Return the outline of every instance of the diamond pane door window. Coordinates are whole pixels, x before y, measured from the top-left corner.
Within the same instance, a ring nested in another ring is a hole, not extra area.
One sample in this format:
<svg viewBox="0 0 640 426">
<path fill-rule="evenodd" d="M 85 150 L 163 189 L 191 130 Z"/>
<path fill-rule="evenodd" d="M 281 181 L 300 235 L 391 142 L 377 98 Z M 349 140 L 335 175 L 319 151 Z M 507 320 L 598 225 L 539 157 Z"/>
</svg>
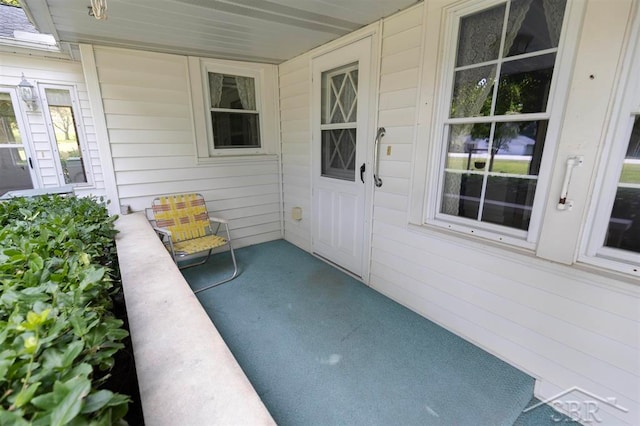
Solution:
<svg viewBox="0 0 640 426">
<path fill-rule="evenodd" d="M 321 152 L 321 176 L 344 180 L 355 181 L 356 132 L 357 122 L 358 64 L 351 64 L 322 73 L 322 84 L 321 133 L 322 137 Z"/>
<path fill-rule="evenodd" d="M 485 10 L 460 17 L 456 53 L 453 64 L 448 118 L 444 121 L 445 149 L 439 207 L 440 217 L 453 216 L 507 227 L 526 232 L 529 228 L 550 115 L 548 108 L 559 40 L 566 2 L 562 0 L 552 2 L 544 0 L 512 0 Z"/>
</svg>

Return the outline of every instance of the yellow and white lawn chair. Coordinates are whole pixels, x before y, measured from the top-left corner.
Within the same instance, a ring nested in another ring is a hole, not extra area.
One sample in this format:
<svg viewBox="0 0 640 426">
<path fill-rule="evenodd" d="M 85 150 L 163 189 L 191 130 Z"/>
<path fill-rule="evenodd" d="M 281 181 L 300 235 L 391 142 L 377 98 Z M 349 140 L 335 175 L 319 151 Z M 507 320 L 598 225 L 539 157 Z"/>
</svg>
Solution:
<svg viewBox="0 0 640 426">
<path fill-rule="evenodd" d="M 232 244 L 227 220 L 210 216 L 207 210 L 203 196 L 195 193 L 168 195 L 155 198 L 152 203 L 153 221 L 154 228 L 171 254 L 180 269 L 203 264 L 209 259 L 213 249 L 227 245 L 229 248 L 234 268 L 232 275 L 222 280 L 196 291 L 196 293 L 229 281 L 235 278 L 238 273 L 238 269 Z M 195 263 L 190 263 L 180 266 L 179 261 L 186 257 L 206 252 L 205 259 Z M 222 224 L 226 232 L 226 238 L 217 235 Z"/>
</svg>

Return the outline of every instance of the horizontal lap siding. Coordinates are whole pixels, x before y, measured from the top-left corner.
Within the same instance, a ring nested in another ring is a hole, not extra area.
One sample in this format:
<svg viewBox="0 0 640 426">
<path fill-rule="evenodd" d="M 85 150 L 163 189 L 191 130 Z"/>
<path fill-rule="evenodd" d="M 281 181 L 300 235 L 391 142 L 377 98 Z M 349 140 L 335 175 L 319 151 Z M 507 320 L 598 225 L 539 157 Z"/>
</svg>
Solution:
<svg viewBox="0 0 640 426">
<path fill-rule="evenodd" d="M 2 62 L 0 69 L 0 84 L 8 86 L 16 86 L 20 81 L 22 73 L 34 85 L 38 83 L 71 86 L 75 87 L 79 102 L 79 111 L 84 129 L 86 147 L 89 157 L 85 159 L 90 166 L 93 179 L 91 187 L 78 186 L 75 192 L 79 195 L 104 195 L 104 182 L 101 171 L 99 152 L 93 122 L 92 114 L 88 101 L 88 97 L 81 64 L 73 61 L 41 58 L 34 56 L 26 56 L 3 53 Z M 27 126 L 33 149 L 32 155 L 35 158 L 43 187 L 55 187 L 60 185 L 58 174 L 47 127 L 41 102 L 37 111 L 27 113 Z"/>
<path fill-rule="evenodd" d="M 303 56 L 280 65 L 279 71 L 281 131 L 283 176 L 283 187 L 285 239 L 290 242 L 306 250 L 311 250 L 311 231 L 310 227 L 311 201 L 311 175 L 310 171 L 311 163 L 311 137 L 310 104 L 311 100 L 310 59 L 308 55 Z M 301 207 L 303 212 L 302 220 L 296 221 L 291 218 L 292 207 Z"/>
<path fill-rule="evenodd" d="M 205 197 L 210 213 L 228 220 L 235 246 L 240 247 L 281 238 L 281 211 L 279 167 L 277 160 L 251 161 L 236 157 L 228 162 L 223 160 L 210 164 L 197 164 L 186 57 L 118 49 L 95 47 L 95 56 L 120 203 L 130 205 L 133 211 L 142 211 L 150 207 L 153 198 L 162 194 L 186 192 L 199 192 Z"/>
<path fill-rule="evenodd" d="M 384 184 L 375 193 L 370 283 L 372 287 L 473 342 L 530 374 L 543 383 L 547 398 L 562 390 L 577 386 L 601 396 L 617 396 L 619 404 L 631 410 L 631 415 L 625 417 L 627 421 L 638 416 L 640 369 L 640 304 L 638 287 L 564 266 L 551 264 L 529 256 L 510 253 L 478 243 L 454 240 L 441 232 L 407 227 L 409 193 L 414 143 L 427 143 L 414 140 L 419 83 L 422 8 L 418 7 L 385 20 L 383 37 L 378 120 L 387 131 L 380 148 L 380 174 Z M 621 414 L 601 406 L 608 417 Z"/>
</svg>

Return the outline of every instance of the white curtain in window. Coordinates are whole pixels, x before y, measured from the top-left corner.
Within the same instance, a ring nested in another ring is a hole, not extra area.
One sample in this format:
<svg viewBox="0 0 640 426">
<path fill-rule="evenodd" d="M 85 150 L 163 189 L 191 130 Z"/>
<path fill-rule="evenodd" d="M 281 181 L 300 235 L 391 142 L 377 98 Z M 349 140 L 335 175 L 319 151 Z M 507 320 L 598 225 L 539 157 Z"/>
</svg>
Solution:
<svg viewBox="0 0 640 426">
<path fill-rule="evenodd" d="M 224 75 L 215 73 L 208 73 L 209 79 L 210 102 L 212 108 L 217 108 L 220 106 L 220 102 L 222 93 Z"/>
<path fill-rule="evenodd" d="M 543 6 L 551 42 L 553 47 L 559 45 L 559 40 L 562 27 L 562 22 L 564 15 L 564 11 L 566 4 L 566 0 L 543 0 Z"/>
<path fill-rule="evenodd" d="M 254 79 L 250 77 L 244 77 L 236 76 L 235 78 L 239 96 L 243 109 L 248 110 L 256 110 L 256 105 L 255 90 Z"/>
</svg>

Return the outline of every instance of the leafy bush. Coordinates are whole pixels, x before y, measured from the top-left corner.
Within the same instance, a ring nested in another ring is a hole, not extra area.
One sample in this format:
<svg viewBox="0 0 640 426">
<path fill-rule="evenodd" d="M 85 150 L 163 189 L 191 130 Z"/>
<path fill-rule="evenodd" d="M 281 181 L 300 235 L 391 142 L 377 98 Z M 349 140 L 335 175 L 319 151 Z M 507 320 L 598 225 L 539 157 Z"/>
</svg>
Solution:
<svg viewBox="0 0 640 426">
<path fill-rule="evenodd" d="M 94 199 L 52 196 L 28 199 L 14 199 L 0 204 L 0 424 L 27 425 L 97 424 L 104 425 L 120 423 L 128 408 L 129 397 L 102 388 L 109 375 L 115 353 L 123 347 L 122 340 L 129 334 L 122 327 L 122 322 L 111 314 L 111 296 L 120 289 L 117 283 L 114 217 L 109 217 L 105 208 Z"/>
</svg>

